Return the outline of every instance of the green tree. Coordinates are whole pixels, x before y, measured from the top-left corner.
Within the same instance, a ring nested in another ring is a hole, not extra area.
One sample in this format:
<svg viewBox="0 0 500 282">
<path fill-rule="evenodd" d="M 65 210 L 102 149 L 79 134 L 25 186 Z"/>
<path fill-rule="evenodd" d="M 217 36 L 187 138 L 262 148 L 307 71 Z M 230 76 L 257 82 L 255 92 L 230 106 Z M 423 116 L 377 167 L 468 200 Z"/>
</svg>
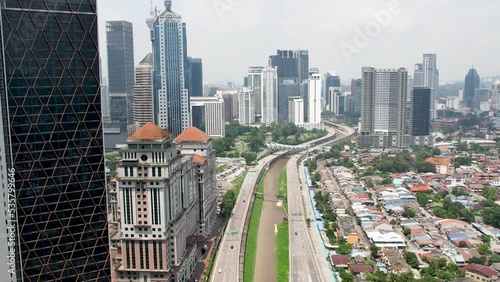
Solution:
<svg viewBox="0 0 500 282">
<path fill-rule="evenodd" d="M 485 235 L 481 235 L 481 239 L 483 243 L 488 244 L 491 242 L 491 238 L 489 236 Z"/>
<path fill-rule="evenodd" d="M 489 244 L 482 244 L 477 247 L 477 250 L 480 255 L 490 255 L 491 253 L 491 252 Z"/>
<path fill-rule="evenodd" d="M 264 140 L 258 136 L 249 136 L 248 138 L 247 136 L 246 142 L 247 142 L 249 147 L 252 152 L 257 152 L 264 148 Z"/>
<path fill-rule="evenodd" d="M 229 218 L 231 214 L 235 204 L 236 200 L 237 197 L 236 192 L 234 189 L 230 189 L 232 190 L 227 191 L 223 197 L 223 199 L 221 205 L 221 215 L 225 218 Z"/>
<path fill-rule="evenodd" d="M 410 209 L 405 209 L 405 210 L 402 215 L 403 217 L 410 218 L 414 218 L 416 216 L 416 212 L 414 210 Z"/>
<path fill-rule="evenodd" d="M 487 186 L 483 188 L 482 195 L 489 200 L 493 201 L 497 201 L 496 200 L 498 193 L 498 189 L 495 187 Z"/>
<path fill-rule="evenodd" d="M 257 156 L 257 154 L 253 152 L 244 152 L 240 155 L 246 160 L 244 161 L 248 164 L 252 164 L 252 162 L 256 160 Z"/>
<path fill-rule="evenodd" d="M 409 265 L 413 268 L 417 269 L 419 265 L 420 264 L 418 259 L 415 253 L 411 252 L 404 251 L 406 252 L 404 252 L 406 263 Z"/>
<path fill-rule="evenodd" d="M 371 244 L 370 247 L 371 256 L 374 260 L 375 259 L 379 257 L 378 253 L 380 250 L 381 249 L 374 244 Z"/>
<path fill-rule="evenodd" d="M 344 255 L 350 255 L 352 251 L 353 246 L 351 244 L 345 243 L 341 243 L 336 251 L 337 251 L 337 253 Z"/>
<path fill-rule="evenodd" d="M 453 163 L 456 169 L 463 165 L 466 166 L 470 166 L 472 162 L 472 159 L 468 157 L 458 157 L 454 159 Z"/>
<path fill-rule="evenodd" d="M 458 245 L 458 247 L 463 248 L 467 248 L 468 246 L 466 242 L 464 241 L 460 241 Z"/>
</svg>

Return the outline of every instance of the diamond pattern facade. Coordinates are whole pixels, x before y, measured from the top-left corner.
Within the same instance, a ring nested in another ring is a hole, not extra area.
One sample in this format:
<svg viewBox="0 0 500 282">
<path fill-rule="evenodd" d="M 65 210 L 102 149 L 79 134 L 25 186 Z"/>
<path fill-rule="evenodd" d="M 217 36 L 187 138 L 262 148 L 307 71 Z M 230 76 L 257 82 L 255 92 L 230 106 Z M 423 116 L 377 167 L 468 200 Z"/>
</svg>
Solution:
<svg viewBox="0 0 500 282">
<path fill-rule="evenodd" d="M 2 98 L 4 114 L 5 133 L 5 147 L 11 146 L 12 150 L 7 157 L 7 166 L 16 168 L 16 185 L 19 249 L 16 268 L 18 281 L 105 281 L 110 280 L 104 163 L 99 74 L 99 58 L 97 36 L 96 0 L 4 0 L 1 7 L 5 82 L 3 80 Z"/>
</svg>

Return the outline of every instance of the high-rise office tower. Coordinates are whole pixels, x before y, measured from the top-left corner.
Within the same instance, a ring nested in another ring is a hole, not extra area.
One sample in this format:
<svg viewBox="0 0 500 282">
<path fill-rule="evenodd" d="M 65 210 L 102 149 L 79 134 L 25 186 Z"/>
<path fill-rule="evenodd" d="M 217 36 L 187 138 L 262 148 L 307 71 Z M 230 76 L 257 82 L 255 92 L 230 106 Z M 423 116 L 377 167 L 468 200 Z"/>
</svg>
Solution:
<svg viewBox="0 0 500 282">
<path fill-rule="evenodd" d="M 188 80 L 189 78 L 188 92 L 190 97 L 199 97 L 203 96 L 203 74 L 202 59 L 198 58 L 194 58 L 188 57 Z"/>
<path fill-rule="evenodd" d="M 260 122 L 262 115 L 262 73 L 265 67 L 249 67 L 247 76 L 247 80 L 248 88 L 250 88 L 254 91 L 253 95 L 254 99 L 254 105 L 255 113 L 256 117 L 254 118 L 255 122 Z"/>
<path fill-rule="evenodd" d="M 342 95 L 341 88 L 339 87 L 329 87 L 328 99 L 330 102 L 327 109 L 335 114 L 343 114 L 344 112 L 344 108 Z"/>
<path fill-rule="evenodd" d="M 235 100 L 234 95 L 230 94 L 225 94 L 223 95 L 224 105 L 224 121 L 227 123 L 229 123 L 233 121 L 235 117 L 233 109 L 233 105 L 235 104 Z"/>
<path fill-rule="evenodd" d="M 475 92 L 480 86 L 480 77 L 478 73 L 474 67 L 472 67 L 469 71 L 465 78 L 464 93 L 464 100 L 466 107 L 470 108 L 471 109 L 473 108 L 473 104 Z"/>
<path fill-rule="evenodd" d="M 251 88 L 243 88 L 239 90 L 238 96 L 239 118 L 239 123 L 243 125 L 249 125 L 255 123 L 255 99 L 254 90 Z"/>
<path fill-rule="evenodd" d="M 314 73 L 310 75 L 309 84 L 309 88 L 308 92 L 309 100 L 308 98 L 309 103 L 308 108 L 308 119 L 309 117 L 308 123 L 312 125 L 317 125 L 321 123 L 321 114 L 322 110 L 321 105 L 321 100 L 322 88 L 321 75 L 318 73 Z"/>
<path fill-rule="evenodd" d="M 423 54 L 423 62 L 415 65 L 415 68 L 413 84 L 416 87 L 427 87 L 431 89 L 431 98 L 430 103 L 431 119 L 436 118 L 438 92 L 439 86 L 439 72 L 437 68 L 437 54 Z"/>
<path fill-rule="evenodd" d="M 82 3 L 68 0 L 54 1 L 25 0 L 21 1 L 3 1 L 0 8 L 2 14 L 0 70 L 0 111 L 0 164 L 2 193 L 0 193 L 0 258 L 1 281 L 109 281 L 110 277 L 104 155 L 101 121 L 101 107 L 99 59 L 96 0 L 89 0 Z"/>
<path fill-rule="evenodd" d="M 411 136 L 428 136 L 430 132 L 430 107 L 431 93 L 431 89 L 426 87 L 414 87 L 412 91 L 411 108 Z"/>
<path fill-rule="evenodd" d="M 118 221 L 110 224 L 119 228 L 111 231 L 111 253 L 113 264 L 113 281 L 187 281 L 193 272 L 199 255 L 194 238 L 200 233 L 200 200 L 199 181 L 197 169 L 206 162 L 206 156 L 183 154 L 168 131 L 150 122 L 127 138 L 127 146 L 121 150 L 122 158 L 117 170 L 116 192 L 111 193 L 111 199 L 117 199 L 111 206 L 111 211 L 118 210 L 118 214 L 111 218 Z M 201 142 L 206 148 L 211 147 L 210 138 L 203 134 Z M 189 134 L 189 137 L 198 138 L 201 134 Z M 212 153 L 199 151 L 205 154 Z"/>
<path fill-rule="evenodd" d="M 332 102 L 330 99 L 329 95 L 328 95 L 330 87 L 336 87 L 340 88 L 341 84 L 340 77 L 338 76 L 332 71 L 333 72 L 328 72 L 325 74 L 324 87 L 323 97 L 326 101 L 326 108 L 330 108 L 332 104 Z"/>
<path fill-rule="evenodd" d="M 277 54 L 269 56 L 269 62 L 272 67 L 277 67 L 279 82 L 280 84 L 287 80 L 292 80 L 298 85 L 309 78 L 309 56 L 307 50 L 277 50 Z"/>
<path fill-rule="evenodd" d="M 397 147 L 403 147 L 403 140 L 402 136 L 406 133 L 406 115 L 405 117 L 408 74 L 406 68 L 394 69 L 377 69 L 370 67 L 362 67 L 362 104 L 361 127 L 360 131 L 361 135 L 384 136 L 395 136 L 395 141 L 390 141 Z"/>
<path fill-rule="evenodd" d="M 225 137 L 225 124 L 224 120 L 225 116 L 224 112 L 225 110 L 224 103 L 224 99 L 220 97 L 205 97 L 190 97 L 191 115 L 191 125 L 201 130 L 210 136 L 215 137 Z"/>
<path fill-rule="evenodd" d="M 152 81 L 153 59 L 152 53 L 148 53 L 143 59 L 136 68 L 136 79 L 134 89 L 134 102 L 133 107 L 134 123 L 139 123 L 140 127 L 144 125 L 148 122 L 153 122 L 152 97 Z"/>
<path fill-rule="evenodd" d="M 264 124 L 269 125 L 274 122 L 278 122 L 278 85 L 277 68 L 269 66 L 262 71 L 262 96 L 261 102 L 262 110 L 261 108 L 262 118 L 261 122 Z"/>
<path fill-rule="evenodd" d="M 298 96 L 296 97 L 290 97 L 289 100 L 289 107 L 288 105 L 289 110 L 288 114 L 289 114 L 288 118 L 288 122 L 294 123 L 295 125 L 300 126 L 304 124 L 304 104 L 303 99 L 302 99 Z"/>
<path fill-rule="evenodd" d="M 490 89 L 486 88 L 480 88 L 475 90 L 474 96 L 472 104 L 472 109 L 475 111 L 479 111 L 483 112 L 491 110 L 490 109 L 490 96 L 491 92 Z"/>
<path fill-rule="evenodd" d="M 153 115 L 154 123 L 165 129 L 169 130 L 173 136 L 178 136 L 184 129 L 188 128 L 190 123 L 189 119 L 190 113 L 187 74 L 187 49 L 186 26 L 182 21 L 181 16 L 172 11 L 172 1 L 167 0 L 165 3 L 165 10 L 157 16 L 155 21 L 152 26 L 151 38 L 153 47 Z"/>
<path fill-rule="evenodd" d="M 108 88 L 110 95 L 110 105 L 111 113 L 110 117 L 112 122 L 116 122 L 120 124 L 121 131 L 129 124 L 133 123 L 133 110 L 134 78 L 134 56 L 133 33 L 133 27 L 132 23 L 124 21 L 107 21 L 106 26 L 107 52 L 108 64 Z"/>
<path fill-rule="evenodd" d="M 361 113 L 361 109 L 362 85 L 362 80 L 360 79 L 353 79 L 351 82 L 351 95 L 353 95 L 354 105 L 354 112 L 359 113 Z"/>
<path fill-rule="evenodd" d="M 288 117 L 288 98 L 290 97 L 301 96 L 304 101 L 306 109 L 305 118 L 308 115 L 307 110 L 308 100 L 306 86 L 303 83 L 307 84 L 309 77 L 309 56 L 307 50 L 277 50 L 276 55 L 271 55 L 269 58 L 269 64 L 272 66 L 277 68 L 279 89 L 278 108 L 279 121 L 285 121 Z"/>
<path fill-rule="evenodd" d="M 289 118 L 289 98 L 294 97 L 300 96 L 299 88 L 297 84 L 292 80 L 285 80 L 279 85 L 278 90 L 278 122 L 288 122 Z"/>
<path fill-rule="evenodd" d="M 217 195 L 216 186 L 217 188 L 216 171 L 216 157 L 212 145 L 212 138 L 196 127 L 189 127 L 173 141 L 177 147 L 177 152 L 181 154 L 185 159 L 192 157 L 194 165 L 196 165 L 195 176 L 196 180 L 195 182 L 198 199 L 198 234 L 206 238 L 212 230 L 216 221 Z"/>
</svg>

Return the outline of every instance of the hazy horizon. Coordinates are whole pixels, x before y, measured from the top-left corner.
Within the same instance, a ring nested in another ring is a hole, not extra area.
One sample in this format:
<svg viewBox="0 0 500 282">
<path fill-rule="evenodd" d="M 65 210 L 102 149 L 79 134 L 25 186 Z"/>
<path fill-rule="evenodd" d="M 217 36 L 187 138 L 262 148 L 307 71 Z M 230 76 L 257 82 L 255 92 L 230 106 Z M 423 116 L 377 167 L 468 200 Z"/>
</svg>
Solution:
<svg viewBox="0 0 500 282">
<path fill-rule="evenodd" d="M 191 0 L 173 0 L 173 10 L 181 15 L 187 26 L 188 56 L 202 58 L 204 81 L 208 83 L 223 84 L 231 80 L 240 86 L 249 66 L 266 65 L 269 55 L 275 54 L 277 49 L 309 49 L 310 66 L 319 68 L 322 73 L 334 69 L 345 85 L 351 78 L 360 78 L 362 66 L 372 66 L 378 68 L 393 68 L 406 67 L 412 76 L 414 63 L 421 62 L 423 53 L 436 53 L 441 82 L 462 81 L 473 64 L 481 77 L 498 76 L 499 72 L 491 62 L 500 43 L 495 29 L 500 3 L 492 0 L 479 3 L 462 0 L 457 1 L 445 0 L 439 2 L 428 0 L 413 2 L 406 0 L 361 0 L 353 2 L 338 2 L 327 0 L 300 1 L 296 0 L 281 1 L 211 0 L 202 2 Z M 134 23 L 134 44 L 136 65 L 151 49 L 148 29 L 145 22 L 151 11 L 150 1 L 124 0 L 100 0 L 98 5 L 99 27 L 99 37 L 103 76 L 107 78 L 107 60 L 104 22 L 112 20 L 124 20 Z M 164 11 L 163 1 L 154 0 L 153 5 Z"/>
</svg>

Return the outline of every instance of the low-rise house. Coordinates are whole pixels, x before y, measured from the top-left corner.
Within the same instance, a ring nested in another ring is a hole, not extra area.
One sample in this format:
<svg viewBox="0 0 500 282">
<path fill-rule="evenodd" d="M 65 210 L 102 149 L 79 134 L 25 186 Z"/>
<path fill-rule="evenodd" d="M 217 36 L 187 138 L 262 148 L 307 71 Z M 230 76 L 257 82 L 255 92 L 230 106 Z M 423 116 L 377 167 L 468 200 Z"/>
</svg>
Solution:
<svg viewBox="0 0 500 282">
<path fill-rule="evenodd" d="M 336 268 L 348 268 L 349 262 L 349 256 L 345 255 L 331 255 L 330 258 L 331 265 Z"/>
<path fill-rule="evenodd" d="M 372 266 L 367 264 L 349 264 L 349 269 L 351 272 L 351 273 L 355 275 L 363 273 L 373 273 L 374 271 Z"/>
<path fill-rule="evenodd" d="M 479 282 L 490 282 L 497 281 L 498 277 L 498 272 L 495 270 L 489 267 L 481 265 L 475 264 L 469 264 L 463 268 L 465 272 L 465 277 L 471 278 Z"/>
</svg>

